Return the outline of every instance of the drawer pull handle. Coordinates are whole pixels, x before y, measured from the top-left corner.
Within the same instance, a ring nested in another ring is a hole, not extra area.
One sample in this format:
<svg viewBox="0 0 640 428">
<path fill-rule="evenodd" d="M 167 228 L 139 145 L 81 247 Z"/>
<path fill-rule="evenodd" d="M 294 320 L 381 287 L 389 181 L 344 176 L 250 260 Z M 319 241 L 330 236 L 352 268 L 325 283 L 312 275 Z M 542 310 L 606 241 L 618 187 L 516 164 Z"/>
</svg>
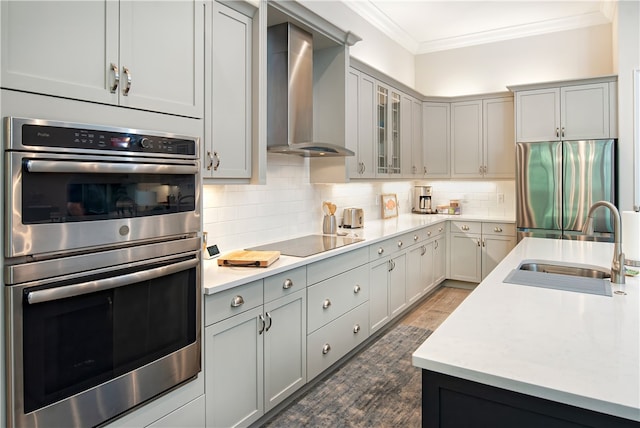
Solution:
<svg viewBox="0 0 640 428">
<path fill-rule="evenodd" d="M 331 305 L 331 301 L 329 299 L 325 299 L 322 306 L 324 310 L 325 309 L 328 309 Z"/>
<path fill-rule="evenodd" d="M 502 228 L 498 227 L 495 227 L 494 230 L 494 232 L 501 232 L 503 231 Z"/>
<path fill-rule="evenodd" d="M 376 252 L 380 255 L 384 253 L 384 249 L 383 247 L 379 247 L 378 251 Z"/>
<path fill-rule="evenodd" d="M 464 225 L 460 228 L 464 231 L 468 231 L 469 230 L 469 226 L 465 225 Z"/>
<path fill-rule="evenodd" d="M 245 303 L 243 297 L 239 295 L 238 295 L 234 297 L 231 302 L 231 307 L 238 307 Z"/>
<path fill-rule="evenodd" d="M 356 334 L 360 332 L 361 328 L 359 324 L 355 324 L 353 329 L 353 333 Z"/>
<path fill-rule="evenodd" d="M 286 279 L 283 283 L 283 289 L 290 289 L 293 285 L 293 281 L 290 279 Z"/>
<path fill-rule="evenodd" d="M 261 314 L 257 317 L 259 317 L 260 323 L 260 328 L 258 332 L 260 336 L 265 330 L 265 320 L 263 315 Z"/>
<path fill-rule="evenodd" d="M 361 291 L 361 287 L 359 285 L 355 285 L 354 288 L 354 294 L 356 294 L 360 292 Z"/>
<path fill-rule="evenodd" d="M 423 245 L 421 248 L 422 252 L 421 250 L 421 256 L 424 256 L 426 254 L 426 250 L 427 251 L 425 246 Z"/>
<path fill-rule="evenodd" d="M 331 348 L 330 344 L 326 343 L 323 347 L 322 350 L 322 354 L 325 355 L 331 350 Z"/>
<path fill-rule="evenodd" d="M 481 245 L 481 243 L 479 239 L 477 241 L 477 246 L 480 247 Z"/>
</svg>

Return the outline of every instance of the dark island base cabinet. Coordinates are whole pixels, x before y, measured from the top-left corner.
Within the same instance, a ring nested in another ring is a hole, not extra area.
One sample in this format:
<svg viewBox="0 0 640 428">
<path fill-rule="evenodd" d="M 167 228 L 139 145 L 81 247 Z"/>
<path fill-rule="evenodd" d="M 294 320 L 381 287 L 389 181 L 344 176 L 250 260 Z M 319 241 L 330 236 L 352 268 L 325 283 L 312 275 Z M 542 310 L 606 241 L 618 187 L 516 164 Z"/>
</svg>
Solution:
<svg viewBox="0 0 640 428">
<path fill-rule="evenodd" d="M 640 427 L 640 423 L 625 419 L 498 388 L 426 370 L 422 372 L 422 428 L 461 428 L 466 427 L 519 428 L 599 427 L 597 428 Z"/>
</svg>

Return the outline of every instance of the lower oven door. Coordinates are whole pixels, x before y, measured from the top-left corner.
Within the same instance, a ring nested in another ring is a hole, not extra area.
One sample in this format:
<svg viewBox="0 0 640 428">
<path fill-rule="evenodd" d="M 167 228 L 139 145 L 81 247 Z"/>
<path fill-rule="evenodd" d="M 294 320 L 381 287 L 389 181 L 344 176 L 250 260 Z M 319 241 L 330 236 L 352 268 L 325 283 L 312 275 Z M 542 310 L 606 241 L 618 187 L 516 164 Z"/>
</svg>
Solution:
<svg viewBox="0 0 640 428">
<path fill-rule="evenodd" d="M 8 317 L 7 358 L 9 424 L 15 426 L 79 426 L 86 427 L 100 424 L 194 377 L 200 370 L 200 303 L 199 256 L 197 252 L 173 255 L 84 274 L 7 287 L 6 296 Z"/>
</svg>

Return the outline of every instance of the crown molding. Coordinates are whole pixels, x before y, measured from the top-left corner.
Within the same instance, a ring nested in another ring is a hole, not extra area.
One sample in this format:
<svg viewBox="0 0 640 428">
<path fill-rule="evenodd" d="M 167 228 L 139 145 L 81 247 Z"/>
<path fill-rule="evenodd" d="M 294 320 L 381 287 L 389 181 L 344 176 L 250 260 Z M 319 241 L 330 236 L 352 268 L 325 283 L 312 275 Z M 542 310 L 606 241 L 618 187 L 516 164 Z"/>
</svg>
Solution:
<svg viewBox="0 0 640 428">
<path fill-rule="evenodd" d="M 416 40 L 393 21 L 370 1 L 354 1 L 342 0 L 347 6 L 378 29 L 388 37 L 415 55 L 422 54 L 514 39 L 611 23 L 616 6 L 616 0 L 603 0 L 599 11 L 566 18 L 543 21 L 531 24 L 521 25 L 437 40 L 422 43 Z"/>
<path fill-rule="evenodd" d="M 394 41 L 414 54 L 418 51 L 420 43 L 412 37 L 372 3 L 369 1 L 355 1 L 343 0 L 344 4 L 374 26 Z"/>
</svg>

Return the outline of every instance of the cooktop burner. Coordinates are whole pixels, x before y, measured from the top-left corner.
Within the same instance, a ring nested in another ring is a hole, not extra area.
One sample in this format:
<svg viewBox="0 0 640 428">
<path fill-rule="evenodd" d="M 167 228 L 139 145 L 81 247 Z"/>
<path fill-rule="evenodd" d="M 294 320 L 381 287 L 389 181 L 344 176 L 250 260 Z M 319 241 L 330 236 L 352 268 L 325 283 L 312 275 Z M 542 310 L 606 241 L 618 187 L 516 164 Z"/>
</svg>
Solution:
<svg viewBox="0 0 640 428">
<path fill-rule="evenodd" d="M 305 257 L 351 244 L 357 242 L 363 241 L 364 238 L 349 236 L 327 235 L 308 235 L 301 237 L 272 243 L 247 249 L 248 250 L 272 250 L 279 251 L 283 255 L 298 257 Z"/>
</svg>

